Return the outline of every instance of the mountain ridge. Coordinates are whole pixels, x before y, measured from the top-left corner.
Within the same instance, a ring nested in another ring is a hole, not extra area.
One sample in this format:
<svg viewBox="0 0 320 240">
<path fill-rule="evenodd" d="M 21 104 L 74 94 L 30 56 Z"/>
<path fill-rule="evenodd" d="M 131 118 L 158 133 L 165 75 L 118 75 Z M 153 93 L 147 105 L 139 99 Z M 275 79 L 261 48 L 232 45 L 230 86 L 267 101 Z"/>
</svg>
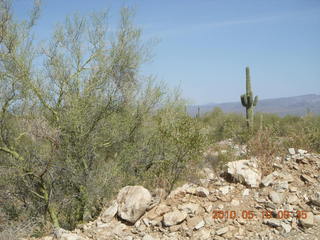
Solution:
<svg viewBox="0 0 320 240">
<path fill-rule="evenodd" d="M 311 112 L 319 116 L 320 112 L 320 94 L 307 94 L 303 95 L 288 97 L 284 97 L 263 99 L 259 100 L 256 108 L 256 112 L 272 113 L 281 116 L 289 115 L 302 116 L 310 112 Z M 212 103 L 205 104 L 201 105 L 192 105 L 188 106 L 188 113 L 193 116 L 195 116 L 198 110 L 198 107 L 200 107 L 200 113 L 201 115 L 211 111 L 216 107 L 221 108 L 224 112 L 231 113 L 245 113 L 245 108 L 241 106 L 240 98 L 238 102 Z"/>
</svg>

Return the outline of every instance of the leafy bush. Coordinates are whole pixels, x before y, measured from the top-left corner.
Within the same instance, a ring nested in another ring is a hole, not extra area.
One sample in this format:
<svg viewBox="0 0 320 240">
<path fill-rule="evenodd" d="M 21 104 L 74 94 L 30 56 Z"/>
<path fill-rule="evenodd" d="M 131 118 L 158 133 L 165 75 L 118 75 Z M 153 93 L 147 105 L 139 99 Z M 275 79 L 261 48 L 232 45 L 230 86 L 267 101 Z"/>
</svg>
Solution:
<svg viewBox="0 0 320 240">
<path fill-rule="evenodd" d="M 160 84 L 155 83 L 152 77 L 142 76 L 139 72 L 140 67 L 149 57 L 148 44 L 141 40 L 141 30 L 133 25 L 133 12 L 127 8 L 121 9 L 119 29 L 111 39 L 107 27 L 107 14 L 103 13 L 89 17 L 79 17 L 67 18 L 65 24 L 57 27 L 50 41 L 42 48 L 33 42 L 32 29 L 38 17 L 39 6 L 35 5 L 31 18 L 27 21 L 18 22 L 12 15 L 10 1 L 5 0 L 0 2 L 1 11 L 0 66 L 0 169 L 7 174 L 0 174 L 0 196 L 12 196 L 8 198 L 2 198 L 6 206 L 5 219 L 18 222 L 34 216 L 44 221 L 38 225 L 43 228 L 37 231 L 38 235 L 48 229 L 46 222 L 50 221 L 54 227 L 74 228 L 77 224 L 91 219 L 98 214 L 105 200 L 111 198 L 121 186 L 131 184 L 143 184 L 163 187 L 170 191 L 175 183 L 180 180 L 187 169 L 199 159 L 205 142 L 201 123 L 187 115 L 184 110 L 185 104 L 178 95 L 170 96 L 169 92 Z M 44 63 L 39 65 L 38 55 Z"/>
</svg>

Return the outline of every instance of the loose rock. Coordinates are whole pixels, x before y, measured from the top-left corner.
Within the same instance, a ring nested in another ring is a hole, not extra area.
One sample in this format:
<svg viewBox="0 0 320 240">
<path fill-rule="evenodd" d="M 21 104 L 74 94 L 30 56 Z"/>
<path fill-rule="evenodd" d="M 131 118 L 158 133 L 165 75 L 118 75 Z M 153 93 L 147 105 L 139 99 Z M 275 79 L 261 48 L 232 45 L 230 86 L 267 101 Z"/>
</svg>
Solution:
<svg viewBox="0 0 320 240">
<path fill-rule="evenodd" d="M 176 210 L 177 211 L 170 212 L 165 214 L 163 220 L 164 225 L 169 227 L 180 223 L 186 219 L 187 215 L 185 212 L 180 211 Z"/>
<path fill-rule="evenodd" d="M 134 223 L 144 214 L 152 200 L 152 196 L 148 190 L 141 186 L 125 186 L 127 187 L 122 188 L 119 193 L 117 197 L 118 211 L 118 216 L 122 219 L 127 221 L 131 223 Z"/>
<path fill-rule="evenodd" d="M 238 160 L 240 161 L 235 161 L 227 163 L 227 173 L 231 175 L 234 179 L 242 183 L 244 183 L 251 187 L 257 188 L 259 186 L 261 179 L 261 172 L 257 169 L 257 165 L 254 161 L 248 160 Z"/>
</svg>

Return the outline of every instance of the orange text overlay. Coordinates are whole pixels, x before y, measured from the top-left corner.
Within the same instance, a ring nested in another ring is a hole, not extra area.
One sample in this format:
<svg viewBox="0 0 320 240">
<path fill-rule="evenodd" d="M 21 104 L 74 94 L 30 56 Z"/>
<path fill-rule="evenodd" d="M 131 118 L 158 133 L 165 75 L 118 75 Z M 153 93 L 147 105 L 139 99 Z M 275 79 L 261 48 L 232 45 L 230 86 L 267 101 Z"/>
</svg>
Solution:
<svg viewBox="0 0 320 240">
<path fill-rule="evenodd" d="M 273 218 L 280 219 L 286 219 L 290 218 L 295 217 L 299 219 L 306 219 L 307 217 L 307 212 L 305 211 L 289 211 L 285 210 L 271 211 L 265 211 L 257 212 L 249 210 L 236 211 L 230 210 L 224 210 L 226 211 L 220 210 L 213 210 L 212 214 L 213 214 L 212 218 L 215 219 L 235 219 L 239 218 L 246 219 L 255 219 L 253 218 L 269 219 Z"/>
</svg>

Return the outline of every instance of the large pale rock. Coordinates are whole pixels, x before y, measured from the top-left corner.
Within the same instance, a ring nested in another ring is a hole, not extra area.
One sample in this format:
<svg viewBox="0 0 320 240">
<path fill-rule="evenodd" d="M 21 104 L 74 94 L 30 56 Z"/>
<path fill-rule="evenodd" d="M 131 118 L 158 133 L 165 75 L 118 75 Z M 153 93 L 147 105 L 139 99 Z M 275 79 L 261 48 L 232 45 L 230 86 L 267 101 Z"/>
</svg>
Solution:
<svg viewBox="0 0 320 240">
<path fill-rule="evenodd" d="M 151 203 L 152 201 L 152 197 L 149 191 L 143 187 L 141 186 L 127 186 L 123 188 L 122 188 L 118 194 L 117 199 L 118 208 L 117 215 L 122 219 L 127 221 L 131 223 L 135 223 L 145 212 Z"/>
<path fill-rule="evenodd" d="M 249 160 L 238 160 L 240 161 L 235 161 L 227 163 L 227 173 L 231 175 L 234 179 L 251 187 L 259 187 L 259 185 L 261 181 L 261 173 L 258 169 L 258 167 L 255 161 Z"/>
<path fill-rule="evenodd" d="M 168 227 L 179 224 L 180 223 L 186 219 L 187 215 L 188 214 L 182 211 L 176 210 L 172 212 L 170 212 L 165 214 L 163 220 L 164 225 Z"/>
</svg>

